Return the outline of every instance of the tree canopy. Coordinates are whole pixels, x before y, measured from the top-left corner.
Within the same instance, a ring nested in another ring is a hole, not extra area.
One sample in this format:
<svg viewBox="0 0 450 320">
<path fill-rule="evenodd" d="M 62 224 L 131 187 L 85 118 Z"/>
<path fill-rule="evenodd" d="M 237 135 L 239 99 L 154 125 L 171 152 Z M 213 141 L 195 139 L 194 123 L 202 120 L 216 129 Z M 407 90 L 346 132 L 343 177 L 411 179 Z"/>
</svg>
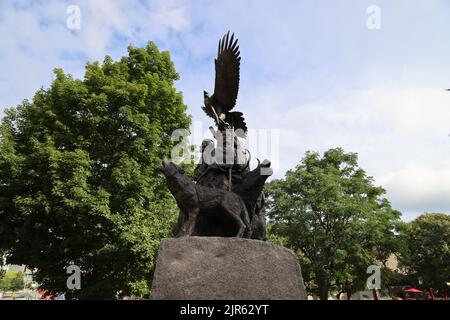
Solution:
<svg viewBox="0 0 450 320">
<path fill-rule="evenodd" d="M 330 291 L 345 292 L 349 296 L 356 291 L 364 289 L 368 276 L 367 267 L 376 264 L 382 265 L 393 251 L 397 250 L 398 243 L 397 239 L 398 229 L 401 225 L 400 212 L 393 210 L 388 200 L 383 197 L 385 189 L 374 185 L 373 177 L 367 176 L 365 171 L 358 166 L 357 154 L 344 152 L 341 148 L 327 150 L 322 157 L 317 152 L 307 152 L 299 165 L 293 170 L 288 171 L 284 179 L 275 180 L 267 185 L 267 213 L 271 221 L 271 231 L 276 241 L 284 244 L 299 255 L 306 286 L 309 291 L 316 293 L 323 299 L 327 299 Z"/>
<path fill-rule="evenodd" d="M 144 297 L 149 294 L 151 278 L 160 239 L 170 235 L 170 228 L 175 216 L 176 207 L 156 169 L 163 157 L 169 155 L 174 143 L 170 136 L 175 129 L 188 129 L 190 124 L 181 95 L 173 86 L 178 77 L 168 52 L 161 52 L 151 41 L 145 48 L 128 47 L 128 55 L 115 62 L 108 55 L 103 62 L 87 63 L 84 80 L 78 80 L 58 69 L 54 71 L 55 77 L 49 89 L 39 89 L 31 101 L 25 101 L 17 107 L 8 109 L 0 127 L 0 252 L 6 251 L 8 263 L 23 264 L 36 271 L 36 281 L 45 289 L 81 298 L 113 298 L 118 295 L 131 294 Z M 79 266 L 82 272 L 81 290 L 68 292 L 66 268 L 72 264 Z"/>
<path fill-rule="evenodd" d="M 428 213 L 420 216 L 408 224 L 403 233 L 406 250 L 401 257 L 400 262 L 407 270 L 410 275 L 409 279 L 416 285 L 426 290 L 431 288 L 443 292 L 447 291 L 447 287 L 446 283 L 450 282 L 450 215 L 441 213 Z"/>
<path fill-rule="evenodd" d="M 4 275 L 0 277 L 0 291 L 17 291 L 23 289 L 25 285 L 24 276 L 25 275 L 21 272 L 15 273 L 17 272 L 5 272 Z"/>
</svg>

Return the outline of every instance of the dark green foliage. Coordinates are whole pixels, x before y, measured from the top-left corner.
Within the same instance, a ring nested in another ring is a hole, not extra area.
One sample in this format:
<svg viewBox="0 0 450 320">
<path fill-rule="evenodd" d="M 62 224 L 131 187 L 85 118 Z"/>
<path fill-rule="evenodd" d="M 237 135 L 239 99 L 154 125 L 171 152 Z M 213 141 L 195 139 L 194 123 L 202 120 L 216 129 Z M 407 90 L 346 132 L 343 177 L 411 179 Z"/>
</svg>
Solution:
<svg viewBox="0 0 450 320">
<path fill-rule="evenodd" d="M 406 245 L 406 249 L 401 257 L 400 262 L 406 269 L 410 275 L 411 285 L 419 286 L 425 290 L 432 289 L 443 292 L 448 291 L 447 283 L 450 282 L 450 215 L 441 213 L 429 213 L 420 216 L 408 224 L 405 230 L 402 234 Z"/>
<path fill-rule="evenodd" d="M 129 47 L 127 56 L 116 62 L 107 56 L 103 63 L 87 63 L 84 80 L 76 80 L 59 69 L 55 69 L 55 78 L 50 88 L 38 90 L 31 102 L 25 101 L 16 108 L 7 110 L 0 129 L 0 250 L 8 251 L 8 263 L 26 264 L 30 269 L 38 269 L 35 277 L 43 288 L 56 292 L 66 292 L 66 267 L 71 264 L 77 264 L 82 269 L 81 290 L 67 293 L 80 298 L 114 298 L 118 294 L 134 294 L 147 297 L 160 238 L 169 236 L 176 211 L 176 206 L 156 169 L 164 156 L 169 156 L 174 143 L 170 138 L 173 131 L 179 128 L 188 129 L 190 124 L 181 95 L 173 86 L 178 77 L 168 52 L 160 52 L 152 42 L 145 49 Z"/>
<path fill-rule="evenodd" d="M 359 290 L 364 290 L 368 276 L 366 272 L 368 266 L 384 262 L 392 252 L 396 252 L 398 245 L 397 230 L 400 225 L 400 213 L 392 209 L 389 202 L 383 196 L 385 192 L 381 187 L 374 186 L 372 178 L 366 175 L 365 171 L 358 167 L 356 153 L 345 153 L 341 148 L 328 150 L 321 158 L 318 153 L 308 152 L 300 164 L 293 170 L 287 172 L 285 179 L 273 181 L 267 185 L 268 200 L 267 211 L 272 223 L 272 233 L 283 243 L 297 253 L 300 259 L 306 286 L 309 291 L 317 294 L 323 299 L 327 298 L 330 291 L 351 294 Z"/>
</svg>

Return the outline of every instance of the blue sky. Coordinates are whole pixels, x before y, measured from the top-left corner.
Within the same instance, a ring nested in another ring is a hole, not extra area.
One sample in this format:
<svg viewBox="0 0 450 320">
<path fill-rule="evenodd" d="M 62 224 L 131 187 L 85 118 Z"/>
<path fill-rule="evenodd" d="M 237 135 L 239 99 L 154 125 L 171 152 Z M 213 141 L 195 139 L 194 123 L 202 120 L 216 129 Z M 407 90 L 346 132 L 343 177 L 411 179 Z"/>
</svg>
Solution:
<svg viewBox="0 0 450 320">
<path fill-rule="evenodd" d="M 126 53 L 127 45 L 143 46 L 151 39 L 163 50 L 169 50 L 182 79 L 175 84 L 182 93 L 197 126 L 206 136 L 210 121 L 201 111 L 203 89 L 213 91 L 214 69 L 213 61 L 218 40 L 228 29 L 234 31 L 239 38 L 242 58 L 240 92 L 236 109 L 244 112 L 249 126 L 255 130 L 275 130 L 279 132 L 278 155 L 270 154 L 276 168 L 275 177 L 282 177 L 285 171 L 295 166 L 307 150 L 323 151 L 341 145 L 346 151 L 359 152 L 361 166 L 385 188 L 394 207 L 404 213 L 404 219 L 409 220 L 425 211 L 450 212 L 450 94 L 442 89 L 450 88 L 450 2 L 445 0 L 412 1 L 402 0 L 366 0 L 202 1 L 75 0 L 67 1 L 6 1 L 0 1 L 0 30 L 2 46 L 0 53 L 0 116 L 5 107 L 16 106 L 23 98 L 31 98 L 36 89 L 50 85 L 53 67 L 59 67 L 79 78 L 83 76 L 85 61 L 103 60 L 105 53 L 117 59 Z M 66 25 L 68 5 L 78 5 L 81 13 L 81 30 L 69 30 Z M 367 7 L 377 5 L 381 11 L 381 30 L 367 29 Z M 262 158 L 266 156 L 264 151 L 250 145 L 251 152 Z M 199 144 L 202 137 L 194 134 L 194 142 Z"/>
</svg>

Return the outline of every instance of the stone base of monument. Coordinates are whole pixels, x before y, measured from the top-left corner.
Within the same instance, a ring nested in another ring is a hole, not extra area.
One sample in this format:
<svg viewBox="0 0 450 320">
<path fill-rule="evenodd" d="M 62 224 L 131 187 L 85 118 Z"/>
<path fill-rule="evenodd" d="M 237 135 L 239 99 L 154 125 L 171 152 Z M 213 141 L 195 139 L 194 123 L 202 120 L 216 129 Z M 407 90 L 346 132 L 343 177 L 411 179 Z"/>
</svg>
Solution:
<svg viewBox="0 0 450 320">
<path fill-rule="evenodd" d="M 293 252 L 285 248 L 262 241 L 236 238 L 204 237 L 186 237 L 182 238 L 163 239 L 159 251 L 152 289 L 152 299 L 157 300 L 304 300 L 306 296 L 299 261 Z"/>
</svg>

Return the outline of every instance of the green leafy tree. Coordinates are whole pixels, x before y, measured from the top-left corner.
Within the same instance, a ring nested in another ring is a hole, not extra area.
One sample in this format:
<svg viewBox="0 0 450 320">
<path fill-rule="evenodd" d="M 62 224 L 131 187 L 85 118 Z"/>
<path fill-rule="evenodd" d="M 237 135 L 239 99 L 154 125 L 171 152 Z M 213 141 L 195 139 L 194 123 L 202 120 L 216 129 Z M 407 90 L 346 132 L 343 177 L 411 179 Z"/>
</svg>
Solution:
<svg viewBox="0 0 450 320">
<path fill-rule="evenodd" d="M 114 298 L 118 295 L 135 294 L 142 297 L 148 296 L 160 238 L 168 236 L 176 213 L 176 206 L 157 171 L 163 157 L 168 156 L 175 143 L 170 138 L 175 129 L 188 129 L 190 124 L 181 95 L 173 86 L 178 77 L 168 52 L 161 52 L 151 41 L 146 48 L 128 47 L 128 55 L 116 62 L 107 56 L 102 63 L 87 63 L 84 80 L 75 79 L 58 68 L 50 88 L 37 91 L 31 103 L 27 100 L 15 108 L 8 109 L 0 127 L 0 250 L 8 251 L 8 263 L 23 264 L 36 271 L 35 278 L 42 288 L 56 292 L 67 292 L 67 297 L 88 298 Z M 81 268 L 81 290 L 69 291 L 66 285 L 67 278 L 66 269 L 71 263 Z"/>
<path fill-rule="evenodd" d="M 438 291 L 444 292 L 448 289 L 446 283 L 450 282 L 450 215 L 441 213 L 428 213 L 420 216 L 408 224 L 402 234 L 407 249 L 401 257 L 400 262 L 407 270 L 410 275 L 409 279 L 414 282 L 412 284 L 419 286 L 426 290 L 431 288 Z"/>
<path fill-rule="evenodd" d="M 268 204 L 266 209 L 272 224 L 272 233 L 281 238 L 288 247 L 298 254 L 300 260 L 305 281 L 308 290 L 319 295 L 321 299 L 327 299 L 331 291 L 338 293 L 345 292 L 349 296 L 356 291 L 364 289 L 368 276 L 367 267 L 374 264 L 382 264 L 398 247 L 397 230 L 401 224 L 399 212 L 392 209 L 389 202 L 383 196 L 385 192 L 381 187 L 374 186 L 373 179 L 366 175 L 365 171 L 358 167 L 356 153 L 345 153 L 341 148 L 328 150 L 322 157 L 316 152 L 307 152 L 301 163 L 293 170 L 287 172 L 285 179 L 273 181 L 267 185 Z"/>
<path fill-rule="evenodd" d="M 24 288 L 25 283 L 24 278 L 24 274 L 21 272 L 17 272 L 11 280 L 11 285 L 10 290 L 14 291 L 18 291 Z"/>
<path fill-rule="evenodd" d="M 14 272 L 6 272 L 2 278 L 0 278 L 0 290 L 3 291 L 17 291 L 23 289 L 25 284 L 24 279 L 24 274 L 21 272 L 16 273 Z"/>
</svg>

